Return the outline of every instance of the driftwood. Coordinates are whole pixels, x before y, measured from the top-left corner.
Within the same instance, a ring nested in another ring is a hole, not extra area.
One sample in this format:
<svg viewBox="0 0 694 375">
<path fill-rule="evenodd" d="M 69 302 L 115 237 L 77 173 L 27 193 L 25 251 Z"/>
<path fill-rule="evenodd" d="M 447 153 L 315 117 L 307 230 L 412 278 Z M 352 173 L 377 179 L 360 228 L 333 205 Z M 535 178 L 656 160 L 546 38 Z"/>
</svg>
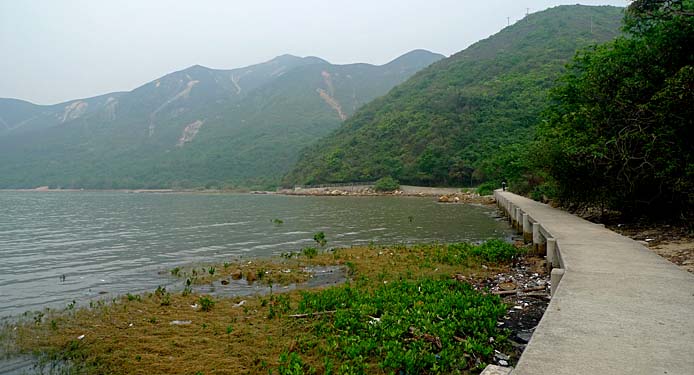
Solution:
<svg viewBox="0 0 694 375">
<path fill-rule="evenodd" d="M 332 310 L 330 311 L 326 311 L 310 313 L 289 315 L 288 317 L 295 318 L 305 318 L 310 317 L 323 315 L 332 314 L 336 312 L 336 310 Z"/>
<path fill-rule="evenodd" d="M 497 295 L 509 295 L 519 293 L 526 293 L 536 291 L 540 291 L 545 290 L 545 286 L 540 286 L 536 287 L 523 289 L 517 289 L 505 291 L 496 291 L 492 292 L 492 294 Z"/>
</svg>

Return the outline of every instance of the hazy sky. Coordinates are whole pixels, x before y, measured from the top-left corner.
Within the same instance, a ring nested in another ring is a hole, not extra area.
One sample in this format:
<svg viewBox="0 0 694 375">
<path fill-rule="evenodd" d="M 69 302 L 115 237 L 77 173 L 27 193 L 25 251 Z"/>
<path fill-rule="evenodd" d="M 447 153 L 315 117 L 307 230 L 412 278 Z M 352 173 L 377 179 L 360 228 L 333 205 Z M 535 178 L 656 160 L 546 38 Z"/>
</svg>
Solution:
<svg viewBox="0 0 694 375">
<path fill-rule="evenodd" d="M 285 53 L 301 56 L 315 55 L 334 63 L 365 62 L 383 64 L 412 49 L 421 48 L 449 55 L 497 32 L 507 24 L 523 17 L 528 7 L 531 13 L 561 4 L 574 4 L 578 1 L 542 0 L 355 0 L 345 1 L 315 0 L 180 1 L 161 0 L 0 0 L 0 97 L 19 98 L 39 104 L 49 104 L 116 91 L 126 91 L 166 74 L 196 64 L 217 68 L 236 68 L 264 61 Z M 627 0 L 584 1 L 580 4 L 593 5 L 604 4 L 626 6 Z"/>
</svg>

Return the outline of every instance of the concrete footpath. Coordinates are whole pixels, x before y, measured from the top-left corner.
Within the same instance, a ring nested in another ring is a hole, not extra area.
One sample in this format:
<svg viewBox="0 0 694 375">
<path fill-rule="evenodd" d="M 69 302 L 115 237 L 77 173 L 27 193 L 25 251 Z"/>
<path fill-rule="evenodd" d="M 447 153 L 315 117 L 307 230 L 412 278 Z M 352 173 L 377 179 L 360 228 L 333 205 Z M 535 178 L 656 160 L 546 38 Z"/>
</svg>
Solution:
<svg viewBox="0 0 694 375">
<path fill-rule="evenodd" d="M 511 193 L 497 190 L 494 194 L 498 204 L 538 247 L 539 251 L 546 251 L 548 259 L 555 267 L 552 272 L 552 299 L 512 375 L 608 374 L 644 374 L 694 375 L 694 277 L 635 241 L 568 213 Z"/>
</svg>

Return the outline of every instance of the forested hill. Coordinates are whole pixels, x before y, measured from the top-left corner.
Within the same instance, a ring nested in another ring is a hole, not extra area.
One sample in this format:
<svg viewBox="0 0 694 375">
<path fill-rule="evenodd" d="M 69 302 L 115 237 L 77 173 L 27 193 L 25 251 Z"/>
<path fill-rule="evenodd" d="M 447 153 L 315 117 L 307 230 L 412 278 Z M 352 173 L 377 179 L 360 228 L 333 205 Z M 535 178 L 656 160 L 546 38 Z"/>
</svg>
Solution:
<svg viewBox="0 0 694 375">
<path fill-rule="evenodd" d="M 338 130 L 304 151 L 296 167 L 284 180 L 286 185 L 371 180 L 390 175 L 405 183 L 432 185 L 465 185 L 484 180 L 490 172 L 484 163 L 504 145 L 531 137 L 540 114 L 547 105 L 547 95 L 568 62 L 579 49 L 615 38 L 619 33 L 623 9 L 609 6 L 592 7 L 575 5 L 557 7 L 530 15 L 487 39 L 478 42 L 466 49 L 423 70 L 382 97 L 363 107 Z"/>
<path fill-rule="evenodd" d="M 243 68 L 227 70 L 212 69 L 197 65 L 159 78 L 129 92 L 120 92 L 48 106 L 44 106 L 13 99 L 0 99 L 0 188 L 30 188 L 41 186 L 72 188 L 120 188 L 265 187 L 279 182 L 295 163 L 300 149 L 334 130 L 360 106 L 381 95 L 443 56 L 423 50 L 415 50 L 381 66 L 366 64 L 335 65 L 316 57 L 279 56 L 269 61 Z"/>
</svg>

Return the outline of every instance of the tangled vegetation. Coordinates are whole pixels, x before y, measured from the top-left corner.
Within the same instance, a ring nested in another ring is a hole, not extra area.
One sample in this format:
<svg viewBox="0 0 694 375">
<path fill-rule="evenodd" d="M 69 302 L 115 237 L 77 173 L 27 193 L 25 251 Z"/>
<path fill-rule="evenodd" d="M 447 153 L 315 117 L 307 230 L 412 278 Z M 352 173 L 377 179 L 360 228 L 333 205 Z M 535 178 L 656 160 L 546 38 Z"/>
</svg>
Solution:
<svg viewBox="0 0 694 375">
<path fill-rule="evenodd" d="M 435 244 L 408 246 L 377 246 L 346 248 L 320 252 L 313 257 L 291 258 L 294 269 L 321 264 L 344 266 L 351 282 L 315 290 L 294 290 L 286 293 L 230 298 L 196 294 L 186 279 L 184 292 L 159 288 L 153 293 L 126 296 L 108 303 L 94 301 L 90 307 L 75 307 L 62 311 L 46 311 L 32 316 L 20 325 L 7 325 L 0 331 L 14 352 L 39 353 L 50 363 L 69 363 L 75 373 L 142 373 L 219 374 L 240 373 L 263 374 L 304 374 L 463 373 L 478 369 L 490 361 L 494 349 L 506 350 L 505 332 L 495 325 L 506 308 L 497 297 L 474 290 L 468 284 L 452 279 L 450 275 L 463 274 L 470 279 L 482 279 L 507 268 L 510 261 L 521 253 L 512 246 L 501 241 L 490 241 L 480 245 L 462 244 Z M 225 267 L 216 265 L 217 273 L 203 273 L 220 288 L 223 284 Z M 287 267 L 287 258 L 274 260 L 283 267 Z M 178 269 L 179 276 L 188 271 Z"/>
<path fill-rule="evenodd" d="M 546 121 L 540 129 L 540 146 L 548 156 L 542 160 L 556 196 L 567 205 L 593 205 L 618 210 L 624 213 L 669 216 L 692 214 L 694 203 L 694 154 L 691 142 L 694 137 L 694 55 L 688 46 L 694 45 L 694 1 L 688 0 L 635 0 L 627 10 L 624 22 L 625 35 L 612 42 L 581 52 L 574 60 L 551 97 L 554 103 L 546 116 Z"/>
</svg>

